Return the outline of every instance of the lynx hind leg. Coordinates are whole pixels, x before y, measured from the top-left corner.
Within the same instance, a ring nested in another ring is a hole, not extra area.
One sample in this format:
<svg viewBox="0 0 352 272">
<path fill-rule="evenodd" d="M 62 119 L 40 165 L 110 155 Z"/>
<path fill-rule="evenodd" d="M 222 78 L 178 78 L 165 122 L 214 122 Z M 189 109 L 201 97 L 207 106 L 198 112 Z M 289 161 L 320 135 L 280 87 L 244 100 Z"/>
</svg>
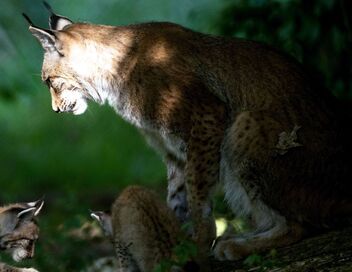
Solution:
<svg viewBox="0 0 352 272">
<path fill-rule="evenodd" d="M 213 248 L 215 257 L 221 260 L 236 260 L 254 252 L 262 251 L 272 247 L 283 246 L 299 240 L 302 235 L 302 230 L 300 226 L 289 222 L 284 217 L 264 203 L 261 198 L 261 190 L 259 186 L 266 181 L 260 180 L 261 170 L 255 167 L 262 162 L 267 160 L 274 150 L 270 147 L 275 147 L 280 130 L 279 124 L 263 113 L 243 112 L 237 117 L 235 122 L 228 130 L 222 147 L 221 166 L 221 178 L 224 185 L 225 197 L 234 213 L 251 219 L 253 226 L 253 230 L 247 233 L 226 237 L 219 238 Z"/>
<path fill-rule="evenodd" d="M 213 247 L 214 256 L 219 260 L 237 260 L 247 256 L 255 252 L 261 252 L 272 248 L 285 246 L 291 244 L 300 240 L 303 235 L 303 228 L 298 224 L 286 221 L 285 218 L 268 208 L 259 201 L 257 203 L 253 203 L 253 210 L 255 210 L 252 215 L 263 220 L 262 222 L 257 222 L 252 231 L 235 235 L 225 237 L 221 237 L 218 239 Z"/>
<path fill-rule="evenodd" d="M 168 188 L 167 203 L 170 208 L 174 213 L 181 223 L 187 222 L 189 219 L 188 207 L 187 202 L 187 195 L 185 181 L 184 171 L 184 167 L 181 162 L 177 162 L 172 160 L 168 160 L 167 164 L 168 184 Z"/>
</svg>

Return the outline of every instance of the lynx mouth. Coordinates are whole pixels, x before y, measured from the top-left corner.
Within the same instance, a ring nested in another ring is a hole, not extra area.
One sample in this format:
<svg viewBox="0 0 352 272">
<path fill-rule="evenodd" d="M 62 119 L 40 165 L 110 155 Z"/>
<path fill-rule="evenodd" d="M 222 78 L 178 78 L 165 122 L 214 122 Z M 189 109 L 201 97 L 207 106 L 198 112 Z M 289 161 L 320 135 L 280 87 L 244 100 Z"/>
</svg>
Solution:
<svg viewBox="0 0 352 272">
<path fill-rule="evenodd" d="M 79 115 L 84 113 L 86 110 L 88 106 L 87 101 L 87 99 L 83 97 L 80 97 L 72 99 L 67 99 L 68 96 L 66 94 L 65 100 L 62 101 L 60 106 L 55 105 L 55 103 L 53 103 L 52 108 L 55 112 L 60 113 L 71 113 L 75 115 Z"/>
<path fill-rule="evenodd" d="M 84 100 L 86 99 L 82 99 L 79 101 L 77 101 L 71 111 L 74 115 L 80 115 L 84 113 L 88 107 L 88 105 L 86 101 Z"/>
<path fill-rule="evenodd" d="M 22 260 L 27 258 L 27 251 L 21 248 L 19 249 L 15 249 L 12 254 L 12 257 L 14 261 L 19 262 Z"/>
</svg>

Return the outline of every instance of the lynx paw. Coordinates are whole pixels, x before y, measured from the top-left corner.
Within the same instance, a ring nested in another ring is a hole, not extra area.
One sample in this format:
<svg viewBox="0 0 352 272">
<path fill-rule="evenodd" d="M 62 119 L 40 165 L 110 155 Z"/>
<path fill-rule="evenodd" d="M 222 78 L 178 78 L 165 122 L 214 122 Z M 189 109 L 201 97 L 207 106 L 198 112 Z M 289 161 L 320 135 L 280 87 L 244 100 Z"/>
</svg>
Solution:
<svg viewBox="0 0 352 272">
<path fill-rule="evenodd" d="M 33 268 L 23 268 L 19 271 L 24 272 L 39 272 L 39 271 Z"/>
<path fill-rule="evenodd" d="M 248 249 L 244 246 L 240 244 L 234 239 L 226 239 L 228 240 L 223 240 L 217 241 L 213 249 L 213 251 L 215 258 L 222 261 L 226 260 L 233 261 L 238 260 L 243 258 L 249 254 Z"/>
</svg>

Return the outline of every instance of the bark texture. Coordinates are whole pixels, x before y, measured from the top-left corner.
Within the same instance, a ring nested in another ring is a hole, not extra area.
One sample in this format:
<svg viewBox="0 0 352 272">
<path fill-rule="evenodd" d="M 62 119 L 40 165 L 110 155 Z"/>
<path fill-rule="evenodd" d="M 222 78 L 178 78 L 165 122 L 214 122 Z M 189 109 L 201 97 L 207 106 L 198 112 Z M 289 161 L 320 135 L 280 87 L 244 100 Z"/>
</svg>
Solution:
<svg viewBox="0 0 352 272">
<path fill-rule="evenodd" d="M 315 237 L 309 238 L 291 246 L 277 249 L 275 256 L 269 255 L 263 258 L 261 263 L 250 266 L 244 264 L 244 260 L 233 262 L 219 262 L 214 260 L 212 261 L 213 271 L 218 272 L 230 272 L 259 271 L 282 272 L 318 272 L 322 271 L 327 272 L 352 272 L 352 227 L 348 228 L 329 232 Z"/>
</svg>

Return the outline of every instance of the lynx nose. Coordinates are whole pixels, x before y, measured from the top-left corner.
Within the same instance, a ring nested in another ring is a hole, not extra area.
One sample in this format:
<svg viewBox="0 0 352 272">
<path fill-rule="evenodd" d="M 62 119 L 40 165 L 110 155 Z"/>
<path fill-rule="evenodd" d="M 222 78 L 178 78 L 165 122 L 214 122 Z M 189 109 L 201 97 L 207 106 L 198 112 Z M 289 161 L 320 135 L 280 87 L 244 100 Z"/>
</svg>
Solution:
<svg viewBox="0 0 352 272">
<path fill-rule="evenodd" d="M 54 110 L 56 113 L 60 113 L 61 111 L 59 107 L 54 105 L 52 105 L 53 112 Z"/>
<path fill-rule="evenodd" d="M 61 112 L 60 108 L 53 103 L 52 104 L 52 110 L 56 112 L 56 113 L 60 113 Z"/>
</svg>

